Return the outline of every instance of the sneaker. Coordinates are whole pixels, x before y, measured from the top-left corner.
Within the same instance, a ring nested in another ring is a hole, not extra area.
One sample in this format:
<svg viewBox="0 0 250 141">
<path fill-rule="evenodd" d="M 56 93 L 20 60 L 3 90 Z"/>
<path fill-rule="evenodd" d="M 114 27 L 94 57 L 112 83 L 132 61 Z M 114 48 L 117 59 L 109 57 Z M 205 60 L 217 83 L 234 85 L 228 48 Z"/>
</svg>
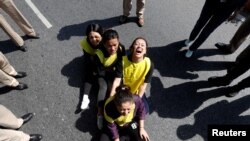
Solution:
<svg viewBox="0 0 250 141">
<path fill-rule="evenodd" d="M 186 58 L 190 58 L 193 54 L 193 51 L 189 50 L 188 49 L 185 55 Z"/>
<path fill-rule="evenodd" d="M 97 115 L 97 126 L 100 131 L 103 127 L 103 116 L 101 115 Z"/>
<path fill-rule="evenodd" d="M 189 46 L 194 42 L 188 39 L 185 41 L 185 45 L 188 46 Z"/>
<path fill-rule="evenodd" d="M 127 16 L 122 15 L 119 20 L 120 24 L 123 24 L 127 22 L 128 18 Z"/>
<path fill-rule="evenodd" d="M 81 109 L 83 110 L 87 109 L 88 105 L 89 105 L 90 101 L 88 97 L 84 97 L 81 104 Z"/>
</svg>

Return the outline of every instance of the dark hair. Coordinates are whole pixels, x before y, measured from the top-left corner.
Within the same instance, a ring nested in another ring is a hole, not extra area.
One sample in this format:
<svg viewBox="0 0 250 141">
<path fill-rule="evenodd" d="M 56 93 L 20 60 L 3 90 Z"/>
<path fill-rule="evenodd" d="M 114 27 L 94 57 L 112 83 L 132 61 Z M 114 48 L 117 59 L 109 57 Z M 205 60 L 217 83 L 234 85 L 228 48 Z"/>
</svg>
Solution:
<svg viewBox="0 0 250 141">
<path fill-rule="evenodd" d="M 133 95 L 130 91 L 130 88 L 128 86 L 124 85 L 120 85 L 120 86 L 116 88 L 116 93 L 114 97 L 114 101 L 117 106 L 120 106 L 122 103 L 127 102 L 131 102 L 135 101 L 133 99 Z"/>
<path fill-rule="evenodd" d="M 119 39 L 119 36 L 117 31 L 112 29 L 109 29 L 107 30 L 103 33 L 102 40 L 103 43 L 107 42 L 108 40 L 115 39 L 115 38 Z"/>
<path fill-rule="evenodd" d="M 86 36 L 88 37 L 91 31 L 92 32 L 98 32 L 102 37 L 103 32 L 104 32 L 102 27 L 98 24 L 92 23 L 93 24 L 89 24 L 86 29 Z"/>
<path fill-rule="evenodd" d="M 142 37 L 137 37 L 137 39 L 136 37 L 132 43 L 129 48 L 130 54 L 132 54 L 132 51 L 134 43 L 139 39 L 140 39 L 144 40 L 146 44 L 146 49 L 148 47 L 148 43 L 146 39 Z"/>
</svg>

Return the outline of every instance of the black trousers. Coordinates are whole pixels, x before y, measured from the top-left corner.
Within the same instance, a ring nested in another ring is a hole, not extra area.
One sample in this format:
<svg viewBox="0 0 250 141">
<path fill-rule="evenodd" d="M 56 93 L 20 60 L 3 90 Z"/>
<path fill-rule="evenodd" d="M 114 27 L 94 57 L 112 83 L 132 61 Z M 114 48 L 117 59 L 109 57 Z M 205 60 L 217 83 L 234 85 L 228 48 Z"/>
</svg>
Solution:
<svg viewBox="0 0 250 141">
<path fill-rule="evenodd" d="M 93 84 L 97 79 L 95 75 L 94 74 L 94 63 L 92 59 L 91 58 L 92 56 L 87 53 L 84 53 L 83 60 L 83 65 L 84 69 L 83 80 L 84 94 L 89 94 L 91 90 Z"/>
<path fill-rule="evenodd" d="M 193 51 L 194 51 L 199 48 L 202 43 L 206 40 L 211 33 L 227 19 L 228 19 L 232 12 L 236 10 L 241 4 L 240 2 L 236 2 L 232 0 L 228 0 L 228 2 L 223 3 L 218 0 L 206 0 L 205 4 L 204 5 L 199 18 L 191 33 L 189 38 L 190 40 L 194 40 L 193 44 L 191 45 L 189 49 Z M 239 0 L 237 1 L 241 1 L 243 0 Z"/>
<path fill-rule="evenodd" d="M 119 136 L 120 141 L 143 141 L 145 140 L 141 138 L 139 132 L 139 128 L 137 122 L 134 121 L 132 122 L 125 127 L 117 129 L 119 130 Z M 101 136 L 100 139 L 100 141 L 113 141 L 113 140 L 110 135 L 107 129 L 104 129 L 104 131 Z"/>
<path fill-rule="evenodd" d="M 231 81 L 235 79 L 250 69 L 250 62 L 249 64 L 250 56 L 250 44 L 247 48 L 242 51 L 242 53 L 240 53 L 236 59 L 235 64 L 230 68 L 228 70 L 227 74 L 224 76 L 226 80 L 227 80 Z M 242 87 L 242 89 L 250 86 L 250 76 L 244 79 L 236 85 L 238 85 L 241 89 Z"/>
<path fill-rule="evenodd" d="M 98 103 L 98 107 L 99 107 L 103 108 L 105 99 L 110 96 L 106 94 L 110 94 L 111 89 L 115 76 L 113 72 L 108 72 L 104 75 L 106 76 L 100 77 L 98 78 L 98 82 L 99 88 L 97 101 Z"/>
</svg>

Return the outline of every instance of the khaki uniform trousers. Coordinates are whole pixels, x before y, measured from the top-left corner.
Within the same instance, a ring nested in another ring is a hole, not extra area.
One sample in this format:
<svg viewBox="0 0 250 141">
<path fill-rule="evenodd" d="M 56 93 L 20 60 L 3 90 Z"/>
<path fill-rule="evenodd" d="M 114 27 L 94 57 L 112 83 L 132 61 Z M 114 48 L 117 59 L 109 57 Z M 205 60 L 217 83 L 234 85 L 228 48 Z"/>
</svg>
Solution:
<svg viewBox="0 0 250 141">
<path fill-rule="evenodd" d="M 17 74 L 16 70 L 12 67 L 7 59 L 1 51 L 0 53 L 0 83 L 2 83 L 8 86 L 15 87 L 19 85 L 19 83 L 13 76 L 17 75 Z"/>
<path fill-rule="evenodd" d="M 138 18 L 143 18 L 145 9 L 145 0 L 135 0 L 137 1 L 136 6 L 137 6 L 136 9 L 136 14 Z M 123 15 L 128 16 L 130 15 L 130 12 L 132 8 L 132 0 L 123 0 Z"/>
<path fill-rule="evenodd" d="M 13 1 L 14 0 L 0 0 L 0 8 L 4 11 L 12 18 L 25 34 L 33 36 L 37 35 L 36 34 L 33 28 L 29 22 L 27 20 L 22 14 L 16 6 Z M 2 29 L 6 32 L 15 43 L 18 46 L 22 46 L 24 43 L 23 39 L 16 33 L 6 21 L 1 14 L 0 19 L 0 25 Z"/>
<path fill-rule="evenodd" d="M 231 40 L 229 45 L 231 49 L 232 52 L 233 50 L 233 52 L 237 50 L 239 47 L 246 39 L 250 33 L 250 17 L 248 17 L 241 25 L 238 29 L 235 34 Z"/>
<path fill-rule="evenodd" d="M 21 127 L 23 123 L 23 119 L 19 118 L 18 118 L 8 109 L 4 106 L 0 104 L 0 126 L 1 126 L 9 129 L 0 129 L 0 141 L 29 141 L 30 137 L 29 135 L 21 131 L 13 130 L 11 129 L 16 129 Z"/>
</svg>

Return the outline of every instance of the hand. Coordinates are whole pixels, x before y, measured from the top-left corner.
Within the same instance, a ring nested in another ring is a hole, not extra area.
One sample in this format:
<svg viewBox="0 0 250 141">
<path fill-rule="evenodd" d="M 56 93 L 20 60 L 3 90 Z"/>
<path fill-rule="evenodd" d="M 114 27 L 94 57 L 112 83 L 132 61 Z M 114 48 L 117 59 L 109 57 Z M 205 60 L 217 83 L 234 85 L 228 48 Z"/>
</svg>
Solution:
<svg viewBox="0 0 250 141">
<path fill-rule="evenodd" d="M 149 141 L 149 137 L 145 129 L 143 128 L 141 128 L 139 129 L 140 137 L 146 141 Z"/>
</svg>

